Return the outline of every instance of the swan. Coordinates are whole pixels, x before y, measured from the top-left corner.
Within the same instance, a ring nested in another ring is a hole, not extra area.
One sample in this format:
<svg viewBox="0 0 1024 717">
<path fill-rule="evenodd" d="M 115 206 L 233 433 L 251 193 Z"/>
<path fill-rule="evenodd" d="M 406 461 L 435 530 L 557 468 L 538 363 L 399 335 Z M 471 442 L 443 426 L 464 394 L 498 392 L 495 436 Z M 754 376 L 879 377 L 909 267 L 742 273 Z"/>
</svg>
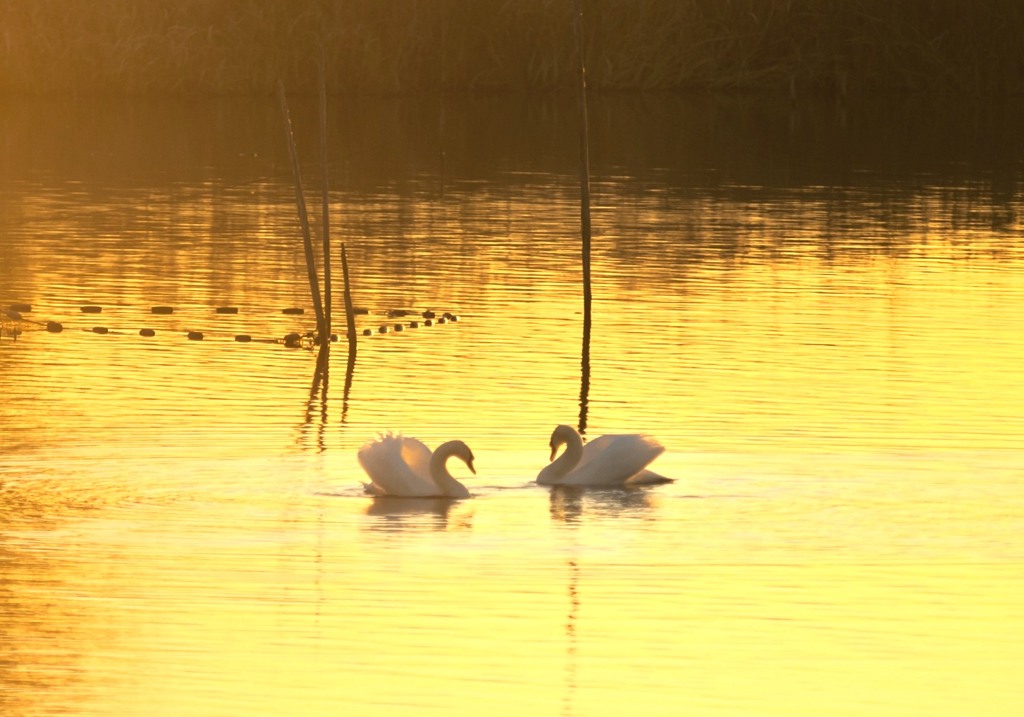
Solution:
<svg viewBox="0 0 1024 717">
<path fill-rule="evenodd" d="M 584 445 L 581 435 L 569 425 L 558 425 L 551 435 L 551 463 L 543 468 L 538 475 L 536 482 L 543 485 L 631 486 L 673 482 L 673 480 L 648 470 L 645 467 L 666 449 L 655 438 L 639 434 L 603 435 Z M 564 445 L 566 450 L 556 459 L 558 448 Z"/>
<path fill-rule="evenodd" d="M 359 463 L 370 478 L 371 483 L 363 483 L 366 493 L 376 496 L 409 497 L 421 498 L 429 497 L 470 498 L 469 490 L 450 474 L 446 466 L 447 460 L 454 456 L 465 462 L 471 472 L 475 474 L 474 457 L 468 445 L 459 439 L 441 444 L 433 453 L 425 444 L 414 438 L 389 433 L 363 446 L 357 453 Z"/>
</svg>

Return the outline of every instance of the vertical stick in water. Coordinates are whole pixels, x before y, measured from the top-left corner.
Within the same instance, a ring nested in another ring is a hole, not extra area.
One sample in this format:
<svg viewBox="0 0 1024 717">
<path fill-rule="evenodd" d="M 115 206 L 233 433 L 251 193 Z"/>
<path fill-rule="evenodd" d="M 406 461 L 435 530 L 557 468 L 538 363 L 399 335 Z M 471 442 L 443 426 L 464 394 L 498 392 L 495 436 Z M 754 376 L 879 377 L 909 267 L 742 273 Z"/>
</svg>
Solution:
<svg viewBox="0 0 1024 717">
<path fill-rule="evenodd" d="M 348 345 L 348 354 L 343 392 L 341 422 L 346 424 L 350 392 L 353 380 L 357 346 L 356 330 L 351 295 L 346 248 L 342 242 L 341 251 L 343 282 L 343 291 L 346 314 Z"/>
<path fill-rule="evenodd" d="M 300 169 L 283 82 L 278 82 L 278 89 L 279 99 L 284 119 L 285 133 L 294 175 L 296 190 L 296 202 L 303 235 L 305 255 L 312 300 L 317 320 L 318 331 L 323 337 L 325 322 L 317 274 L 307 210 L 302 186 Z"/>
<path fill-rule="evenodd" d="M 591 286 L 591 229 L 589 163 L 589 134 L 586 95 L 586 78 L 584 58 L 584 33 L 581 0 L 573 0 L 573 16 L 579 68 L 577 88 L 580 148 L 581 221 L 583 293 L 584 307 L 583 340 L 581 356 L 581 385 L 579 430 L 581 434 L 585 432 L 587 415 L 590 372 L 590 348 L 592 291 Z"/>
<path fill-rule="evenodd" d="M 330 236 L 329 203 L 329 180 L 327 138 L 327 105 L 325 60 L 323 48 L 321 47 L 319 68 L 320 78 L 319 109 L 322 176 L 322 234 L 324 265 L 324 327 L 320 333 L 322 341 L 326 343 L 330 341 L 332 310 L 332 290 Z"/>
<path fill-rule="evenodd" d="M 348 342 L 351 350 L 354 350 L 356 342 L 356 332 L 353 307 L 352 302 L 346 249 L 344 243 L 341 244 L 341 252 L 343 279 L 343 292 L 346 315 Z"/>
<path fill-rule="evenodd" d="M 354 335 L 349 344 L 345 378 L 343 390 L 341 422 L 344 425 L 347 421 L 347 417 L 351 388 L 353 383 L 356 355 L 356 345 Z"/>
</svg>

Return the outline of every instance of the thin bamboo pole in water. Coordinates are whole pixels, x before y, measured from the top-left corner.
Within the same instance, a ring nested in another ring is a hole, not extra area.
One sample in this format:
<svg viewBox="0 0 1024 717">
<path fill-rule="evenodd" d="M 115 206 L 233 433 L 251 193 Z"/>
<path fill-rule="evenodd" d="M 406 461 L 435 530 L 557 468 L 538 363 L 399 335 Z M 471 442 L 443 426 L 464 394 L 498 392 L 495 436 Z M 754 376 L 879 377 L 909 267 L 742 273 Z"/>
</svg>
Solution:
<svg viewBox="0 0 1024 717">
<path fill-rule="evenodd" d="M 343 293 L 346 315 L 348 342 L 353 351 L 356 343 L 356 332 L 354 314 L 351 295 L 349 271 L 345 244 L 342 242 L 341 249 L 342 270 L 343 278 Z"/>
<path fill-rule="evenodd" d="M 346 314 L 348 345 L 348 352 L 345 381 L 343 391 L 342 416 L 341 420 L 343 424 L 347 421 L 349 398 L 353 380 L 357 348 L 357 340 L 354 316 L 354 310 L 352 304 L 347 256 L 344 242 L 341 246 L 341 256 L 343 280 L 343 292 Z"/>
<path fill-rule="evenodd" d="M 324 327 L 320 339 L 326 343 L 330 341 L 332 318 L 332 284 L 330 238 L 329 199 L 329 179 L 327 137 L 327 113 L 326 74 L 324 54 L 321 47 L 319 68 L 320 78 L 319 105 L 322 181 L 322 236 L 324 264 Z"/>
<path fill-rule="evenodd" d="M 581 206 L 581 253 L 584 313 L 583 324 L 583 336 L 581 356 L 581 381 L 579 431 L 582 435 L 586 429 L 590 375 L 590 341 L 592 317 L 591 311 L 592 299 L 591 274 L 591 223 L 590 200 L 589 159 L 589 133 L 586 94 L 586 75 L 584 59 L 584 32 L 581 0 L 573 0 L 573 21 L 577 46 L 578 69 L 577 97 L 579 124 Z"/>
<path fill-rule="evenodd" d="M 285 133 L 295 181 L 296 193 L 296 203 L 303 235 L 307 271 L 311 292 L 312 301 L 317 320 L 318 332 L 321 336 L 325 335 L 325 319 L 312 244 L 311 234 L 301 177 L 300 169 L 288 106 L 283 82 L 278 82 L 278 89 L 279 100 L 283 115 L 285 128 Z"/>
</svg>

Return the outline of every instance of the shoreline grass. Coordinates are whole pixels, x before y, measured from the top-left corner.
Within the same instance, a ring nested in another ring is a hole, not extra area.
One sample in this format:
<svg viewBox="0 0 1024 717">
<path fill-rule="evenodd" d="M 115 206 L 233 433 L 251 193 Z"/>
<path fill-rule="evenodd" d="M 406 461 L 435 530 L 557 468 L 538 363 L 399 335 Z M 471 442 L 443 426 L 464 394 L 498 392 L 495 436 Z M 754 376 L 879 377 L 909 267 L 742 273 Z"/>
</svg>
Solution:
<svg viewBox="0 0 1024 717">
<path fill-rule="evenodd" d="M 289 0 L 90 0 L 0 0 L 0 94 L 272 94 L 280 80 L 293 92 L 316 94 L 320 47 L 325 47 L 330 93 L 550 92 L 572 86 L 575 59 L 570 0 Z M 1016 0 L 633 0 L 583 0 L 588 37 L 585 52 L 589 87 L 596 91 L 687 90 L 763 90 L 800 93 L 898 91 L 1000 95 L 1024 93 L 1024 4 Z"/>
</svg>

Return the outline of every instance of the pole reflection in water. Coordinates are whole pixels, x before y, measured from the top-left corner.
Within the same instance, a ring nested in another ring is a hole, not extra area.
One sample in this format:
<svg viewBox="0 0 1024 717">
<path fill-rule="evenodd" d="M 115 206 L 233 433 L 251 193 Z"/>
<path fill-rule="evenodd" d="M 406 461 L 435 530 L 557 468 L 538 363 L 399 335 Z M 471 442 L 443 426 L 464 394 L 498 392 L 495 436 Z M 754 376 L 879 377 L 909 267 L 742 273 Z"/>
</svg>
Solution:
<svg viewBox="0 0 1024 717">
<path fill-rule="evenodd" d="M 557 485 L 550 488 L 549 501 L 549 512 L 554 521 L 574 525 L 571 533 L 572 545 L 569 549 L 572 555 L 566 562 L 568 569 L 568 581 L 567 586 L 569 607 L 565 622 L 565 639 L 564 694 L 562 700 L 561 714 L 567 717 L 575 713 L 575 696 L 577 689 L 577 663 L 579 612 L 580 608 L 579 585 L 580 572 L 578 552 L 578 537 L 575 529 L 582 514 L 583 489 L 578 486 L 563 486 Z"/>
<path fill-rule="evenodd" d="M 317 404 L 319 404 L 319 422 L 317 428 L 317 448 L 318 452 L 326 451 L 325 438 L 325 431 L 329 420 L 328 405 L 329 373 L 330 343 L 328 339 L 322 343 L 318 351 L 314 374 L 307 402 L 304 425 L 308 427 L 312 424 Z"/>
<path fill-rule="evenodd" d="M 570 559 L 567 563 L 569 570 L 568 588 L 569 608 L 565 623 L 566 639 L 565 694 L 563 699 L 562 714 L 567 717 L 575 713 L 574 700 L 577 687 L 577 629 L 580 605 L 579 588 L 579 566 L 576 560 Z"/>
<path fill-rule="evenodd" d="M 314 374 L 307 400 L 303 426 L 308 429 L 314 423 L 315 417 L 319 412 L 317 431 L 317 451 L 323 453 L 326 449 L 326 429 L 330 422 L 329 404 L 330 366 L 330 341 L 322 344 L 318 350 Z M 357 352 L 356 340 L 350 339 L 348 347 L 342 399 L 341 425 L 346 425 L 350 396 L 353 383 Z"/>
<path fill-rule="evenodd" d="M 579 406 L 579 425 L 578 429 L 581 436 L 585 436 L 588 415 L 590 382 L 590 350 L 591 326 L 589 305 L 590 305 L 589 291 L 585 298 L 585 310 L 583 328 L 581 356 L 581 376 Z"/>
<path fill-rule="evenodd" d="M 343 425 L 347 423 L 347 416 L 349 408 L 349 404 L 350 394 L 352 386 L 356 361 L 357 346 L 354 330 L 350 335 L 347 358 L 345 379 L 343 388 L 342 407 L 341 422 Z"/>
</svg>

